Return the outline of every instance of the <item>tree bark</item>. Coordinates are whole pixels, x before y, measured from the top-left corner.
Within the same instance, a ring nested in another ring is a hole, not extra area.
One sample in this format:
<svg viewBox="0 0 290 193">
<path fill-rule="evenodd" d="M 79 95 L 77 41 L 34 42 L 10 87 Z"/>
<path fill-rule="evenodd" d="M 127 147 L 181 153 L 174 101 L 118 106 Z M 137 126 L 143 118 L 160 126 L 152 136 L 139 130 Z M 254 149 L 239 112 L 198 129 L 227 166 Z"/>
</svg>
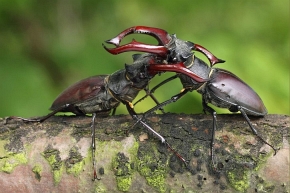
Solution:
<svg viewBox="0 0 290 193">
<path fill-rule="evenodd" d="M 212 117 L 207 115 L 165 114 L 163 115 L 153 115 L 147 118 L 146 122 L 156 131 L 160 133 L 175 150 L 188 162 L 186 166 L 169 148 L 146 130 L 138 125 L 131 129 L 134 122 L 130 116 L 122 115 L 96 119 L 96 160 L 97 172 L 101 180 L 92 181 L 93 173 L 91 151 L 91 117 L 79 116 L 55 116 L 41 123 L 25 123 L 19 120 L 12 120 L 0 119 L 0 182 L 1 192 L 141 192 L 279 192 L 289 192 L 289 115 L 268 115 L 263 118 L 250 117 L 252 123 L 260 136 L 276 148 L 280 148 L 275 156 L 273 156 L 273 149 L 257 138 L 252 132 L 246 122 L 240 114 L 218 115 L 217 128 L 215 133 L 214 156 L 214 168 L 211 161 L 210 148 L 212 136 Z"/>
</svg>

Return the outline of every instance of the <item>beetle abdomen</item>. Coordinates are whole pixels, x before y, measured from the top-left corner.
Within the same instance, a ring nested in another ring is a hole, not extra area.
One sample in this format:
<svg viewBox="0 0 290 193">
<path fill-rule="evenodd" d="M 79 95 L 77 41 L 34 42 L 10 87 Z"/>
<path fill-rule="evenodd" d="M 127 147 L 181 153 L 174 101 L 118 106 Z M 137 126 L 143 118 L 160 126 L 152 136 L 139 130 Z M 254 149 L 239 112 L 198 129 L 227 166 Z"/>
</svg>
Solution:
<svg viewBox="0 0 290 193">
<path fill-rule="evenodd" d="M 65 105 L 69 105 L 68 108 L 63 109 L 62 111 L 65 112 L 72 112 L 78 114 L 83 113 L 85 114 L 89 112 L 85 112 L 81 111 L 74 105 L 80 103 L 84 103 L 84 101 L 89 101 L 101 94 L 102 91 L 105 91 L 105 85 L 104 81 L 107 76 L 108 75 L 100 75 L 96 76 L 93 76 L 82 80 L 72 85 L 65 90 L 56 98 L 51 107 L 50 110 L 54 110 L 60 108 L 60 107 Z"/>
<path fill-rule="evenodd" d="M 247 114 L 258 116 L 262 116 L 267 114 L 267 110 L 258 94 L 249 86 L 239 78 L 230 72 L 222 69 L 215 69 L 212 74 L 211 78 L 213 78 L 208 85 L 207 89 L 210 93 L 213 103 L 219 103 L 216 105 L 225 108 L 231 108 L 235 106 L 241 106 L 245 110 Z M 213 99 L 217 97 L 219 99 Z"/>
</svg>

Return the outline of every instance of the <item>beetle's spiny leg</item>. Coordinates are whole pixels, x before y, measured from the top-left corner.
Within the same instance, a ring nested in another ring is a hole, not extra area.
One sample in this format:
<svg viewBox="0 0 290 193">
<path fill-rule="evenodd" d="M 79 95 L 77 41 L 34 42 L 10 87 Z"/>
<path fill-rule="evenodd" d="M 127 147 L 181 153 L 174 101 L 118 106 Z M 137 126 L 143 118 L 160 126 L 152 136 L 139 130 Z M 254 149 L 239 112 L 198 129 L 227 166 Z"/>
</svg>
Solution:
<svg viewBox="0 0 290 193">
<path fill-rule="evenodd" d="M 64 105 L 63 105 L 53 110 L 53 111 L 46 115 L 45 116 L 33 119 L 30 119 L 16 116 L 12 116 L 5 118 L 5 124 L 7 124 L 8 120 L 16 119 L 21 120 L 25 122 L 42 122 L 54 115 L 58 112 L 68 107 L 69 105 L 70 104 L 66 104 Z"/>
<path fill-rule="evenodd" d="M 250 121 L 250 120 L 245 112 L 241 106 L 237 106 L 238 110 L 242 113 L 243 116 L 246 120 L 249 126 L 256 137 L 258 138 L 264 143 L 271 147 L 274 151 L 274 155 L 276 155 L 276 154 L 279 149 L 277 149 L 272 145 L 270 144 L 266 141 L 258 134 L 256 129 L 253 126 Z"/>
<path fill-rule="evenodd" d="M 146 93 L 147 94 L 134 103 L 134 106 L 149 96 L 150 96 L 152 100 L 157 104 L 155 105 L 159 105 L 160 104 L 156 98 L 153 94 L 152 89 L 151 90 L 147 88 L 144 89 L 144 90 Z M 158 109 L 163 113 L 165 113 L 164 109 L 161 107 Z"/>
<path fill-rule="evenodd" d="M 210 149 L 211 153 L 210 152 L 211 156 L 211 161 L 214 169 L 216 169 L 217 168 L 214 160 L 214 152 L 215 136 L 215 132 L 217 128 L 217 119 L 215 110 L 206 104 L 205 100 L 203 95 L 202 100 L 203 109 L 205 113 L 208 112 L 212 115 L 213 121 L 212 131 L 211 142 L 211 151 Z"/>
<path fill-rule="evenodd" d="M 161 135 L 153 129 L 146 123 L 140 119 L 134 110 L 130 107 L 129 103 L 126 103 L 126 106 L 129 112 L 133 119 L 137 120 L 137 122 L 133 125 L 137 125 L 135 124 L 140 123 L 142 126 L 150 131 L 160 139 L 162 143 L 166 144 L 169 149 L 187 166 L 187 161 L 176 151 L 172 148 L 162 135 Z"/>
<path fill-rule="evenodd" d="M 171 82 L 169 81 L 173 80 L 179 76 L 175 75 L 173 76 L 169 78 L 168 78 L 157 85 L 150 90 L 146 88 L 147 89 L 143 89 L 146 91 L 146 95 L 144 96 L 136 102 L 135 102 L 134 106 L 135 105 L 149 96 L 153 97 L 152 96 L 156 97 L 153 94 L 155 91 L 157 89 L 166 83 Z M 156 103 L 158 105 L 161 103 L 158 103 L 160 102 Z M 163 109 L 162 107 L 159 108 Z M 163 113 L 165 113 L 164 111 Z"/>
<path fill-rule="evenodd" d="M 98 178 L 96 168 L 96 164 L 95 153 L 96 149 L 95 144 L 95 123 L 96 113 L 93 113 L 92 120 L 91 129 L 92 145 L 92 155 L 93 169 L 94 173 L 93 171 L 93 179 L 91 180 L 95 181 L 95 179 L 99 180 L 102 178 Z"/>
<path fill-rule="evenodd" d="M 166 146 L 181 160 L 185 165 L 187 168 L 188 166 L 188 161 L 187 161 L 175 150 L 170 146 L 168 142 L 165 141 Z"/>
</svg>

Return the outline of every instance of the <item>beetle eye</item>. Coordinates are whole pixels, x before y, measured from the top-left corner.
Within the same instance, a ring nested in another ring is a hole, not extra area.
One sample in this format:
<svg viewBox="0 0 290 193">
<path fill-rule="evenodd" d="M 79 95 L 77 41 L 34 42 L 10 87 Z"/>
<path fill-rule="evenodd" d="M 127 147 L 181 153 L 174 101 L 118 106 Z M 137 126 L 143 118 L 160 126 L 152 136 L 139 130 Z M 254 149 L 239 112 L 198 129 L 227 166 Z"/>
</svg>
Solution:
<svg viewBox="0 0 290 193">
<path fill-rule="evenodd" d="M 144 79 L 146 77 L 144 73 L 140 73 L 140 78 Z"/>
</svg>

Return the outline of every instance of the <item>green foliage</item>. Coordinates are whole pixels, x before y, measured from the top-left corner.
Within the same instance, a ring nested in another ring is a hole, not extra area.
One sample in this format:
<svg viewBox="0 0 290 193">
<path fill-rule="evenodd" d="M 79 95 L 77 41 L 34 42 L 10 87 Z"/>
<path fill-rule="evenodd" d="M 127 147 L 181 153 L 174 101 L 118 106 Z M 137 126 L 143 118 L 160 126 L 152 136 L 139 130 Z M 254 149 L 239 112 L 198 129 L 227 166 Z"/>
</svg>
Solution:
<svg viewBox="0 0 290 193">
<path fill-rule="evenodd" d="M 45 115 L 56 96 L 64 89 L 78 80 L 97 74 L 109 74 L 124 67 L 124 63 L 132 63 L 131 53 L 114 56 L 107 53 L 101 45 L 104 41 L 113 37 L 127 27 L 138 25 L 152 26 L 164 29 L 171 33 L 176 33 L 180 39 L 192 41 L 202 45 L 210 50 L 218 57 L 226 60 L 226 64 L 220 64 L 215 67 L 227 69 L 237 75 L 252 87 L 261 97 L 270 113 L 289 114 L 289 1 L 285 0 L 275 1 L 268 0 L 264 1 L 194 1 L 190 0 L 174 1 L 155 0 L 127 1 L 106 1 L 102 0 L 94 1 L 19 1 L 0 1 L 0 89 L 1 93 L 0 108 L 0 117 L 14 115 L 27 117 Z M 175 104 L 169 105 L 166 110 L 172 112 L 197 113 L 202 112 L 200 95 L 193 91 Z M 177 93 L 183 88 L 177 80 L 156 91 L 156 97 L 161 101 L 165 100 Z M 127 38 L 124 43 L 131 41 L 133 37 L 141 41 L 155 43 L 154 38 L 135 35 Z M 136 106 L 138 112 L 146 111 L 149 105 L 155 105 L 149 99 Z M 164 79 L 166 75 L 152 79 L 151 87 Z M 124 107 L 117 109 L 117 113 L 127 113 Z"/>
</svg>

